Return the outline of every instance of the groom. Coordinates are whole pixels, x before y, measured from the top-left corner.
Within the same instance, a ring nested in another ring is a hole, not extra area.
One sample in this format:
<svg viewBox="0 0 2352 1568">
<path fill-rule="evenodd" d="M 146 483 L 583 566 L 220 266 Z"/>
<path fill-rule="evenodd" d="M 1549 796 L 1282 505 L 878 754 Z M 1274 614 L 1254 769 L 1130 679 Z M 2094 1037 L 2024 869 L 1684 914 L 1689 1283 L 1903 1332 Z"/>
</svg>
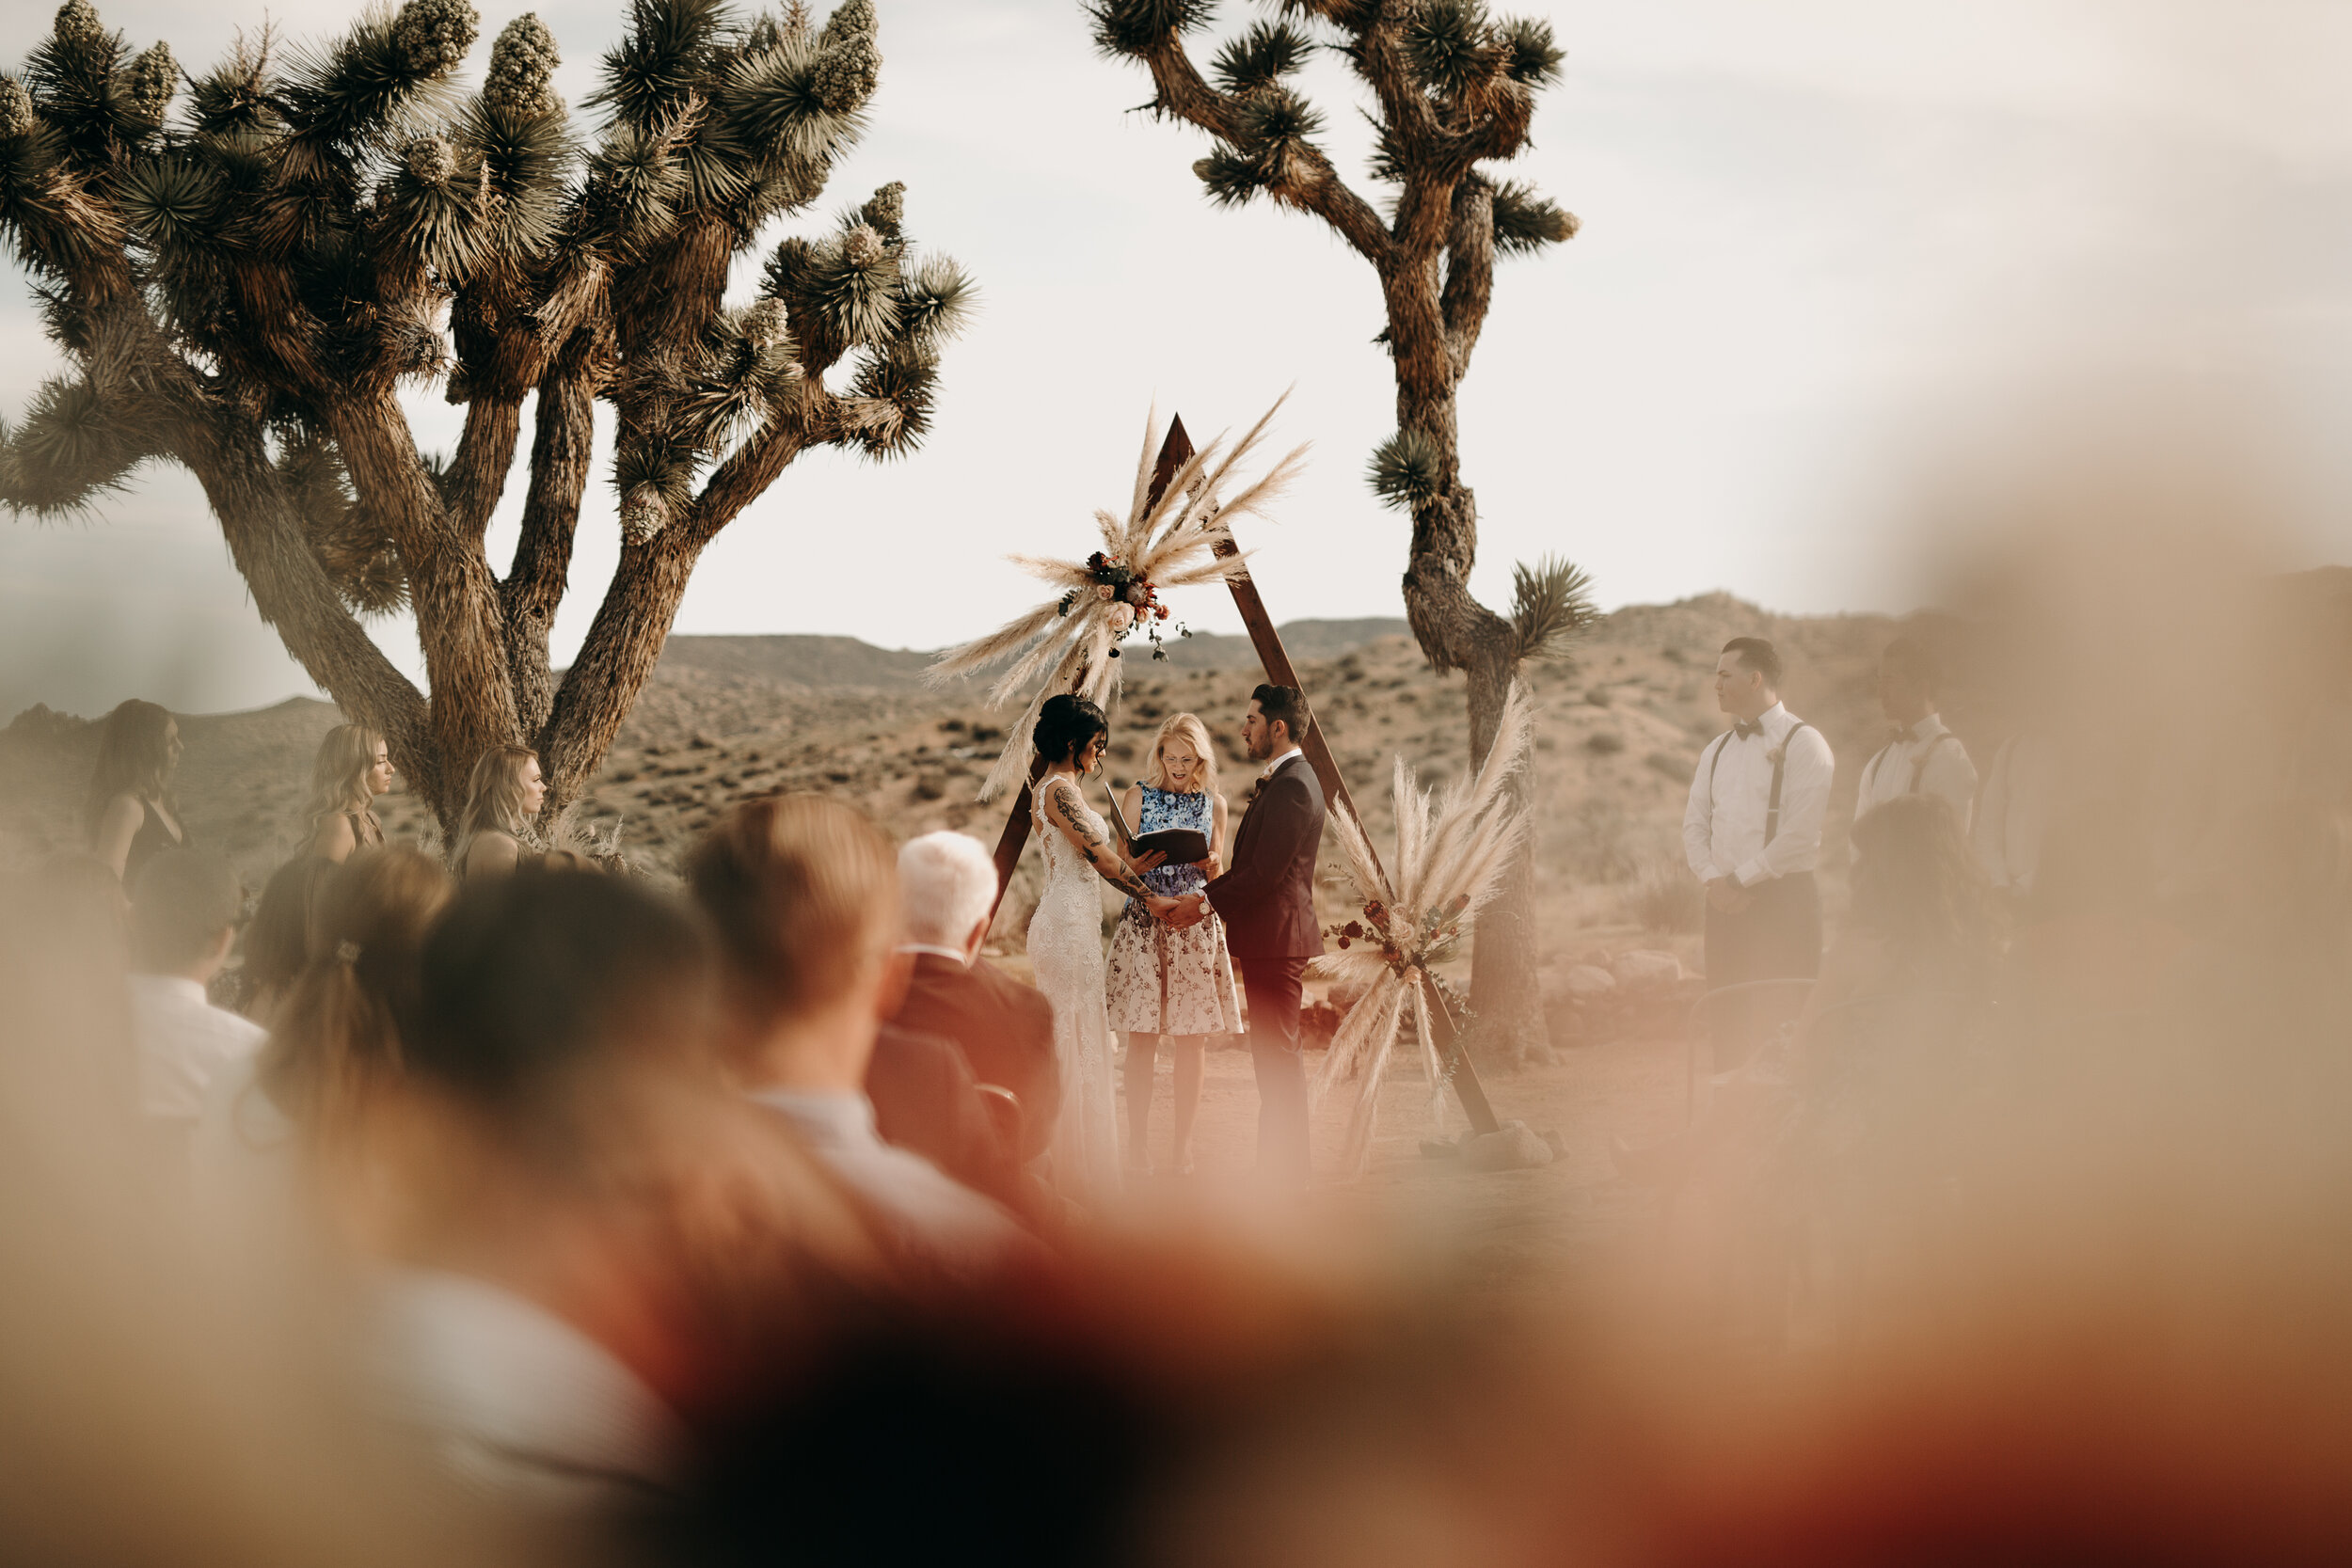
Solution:
<svg viewBox="0 0 2352 1568">
<path fill-rule="evenodd" d="M 1302 694 L 1295 688 L 1268 684 L 1256 687 L 1242 726 L 1248 757 L 1265 764 L 1233 845 L 1231 869 L 1184 900 L 1173 920 L 1185 926 L 1200 918 L 1203 899 L 1224 920 L 1230 955 L 1239 966 L 1248 998 L 1248 1035 L 1261 1099 L 1258 1159 L 1261 1172 L 1289 1187 L 1304 1189 L 1309 1178 L 1308 1098 L 1299 1038 L 1301 983 L 1308 960 L 1324 950 L 1312 902 L 1312 887 L 1326 810 L 1322 786 L 1298 747 L 1310 722 Z"/>
</svg>

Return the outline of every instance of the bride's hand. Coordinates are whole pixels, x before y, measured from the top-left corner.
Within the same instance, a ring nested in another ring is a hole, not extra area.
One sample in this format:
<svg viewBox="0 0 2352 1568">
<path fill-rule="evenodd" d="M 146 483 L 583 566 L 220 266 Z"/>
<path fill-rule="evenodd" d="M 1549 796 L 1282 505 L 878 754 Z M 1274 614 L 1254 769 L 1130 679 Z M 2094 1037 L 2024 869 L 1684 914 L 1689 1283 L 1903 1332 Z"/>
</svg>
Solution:
<svg viewBox="0 0 2352 1568">
<path fill-rule="evenodd" d="M 1146 901 L 1147 910 L 1154 919 L 1169 923 L 1182 907 L 1182 901 L 1176 898 L 1153 896 Z"/>
</svg>

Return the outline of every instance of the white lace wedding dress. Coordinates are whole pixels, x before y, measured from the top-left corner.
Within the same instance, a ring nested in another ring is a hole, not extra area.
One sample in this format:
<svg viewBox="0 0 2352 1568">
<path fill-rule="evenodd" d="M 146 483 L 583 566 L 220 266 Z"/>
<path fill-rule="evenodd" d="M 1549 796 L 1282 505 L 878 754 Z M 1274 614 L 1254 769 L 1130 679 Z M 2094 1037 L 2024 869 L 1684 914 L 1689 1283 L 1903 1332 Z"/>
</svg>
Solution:
<svg viewBox="0 0 2352 1568">
<path fill-rule="evenodd" d="M 1063 1093 L 1052 1142 L 1056 1185 L 1065 1196 L 1083 1204 L 1105 1203 L 1119 1193 L 1120 1162 L 1111 1044 L 1105 1000 L 1105 966 L 1098 873 L 1076 846 L 1045 817 L 1044 792 L 1056 780 L 1049 775 L 1033 791 L 1034 830 L 1041 837 L 1047 879 L 1027 930 L 1027 947 L 1037 986 L 1052 1004 Z M 1107 842 L 1108 826 L 1079 799 L 1078 808 L 1092 830 Z"/>
</svg>

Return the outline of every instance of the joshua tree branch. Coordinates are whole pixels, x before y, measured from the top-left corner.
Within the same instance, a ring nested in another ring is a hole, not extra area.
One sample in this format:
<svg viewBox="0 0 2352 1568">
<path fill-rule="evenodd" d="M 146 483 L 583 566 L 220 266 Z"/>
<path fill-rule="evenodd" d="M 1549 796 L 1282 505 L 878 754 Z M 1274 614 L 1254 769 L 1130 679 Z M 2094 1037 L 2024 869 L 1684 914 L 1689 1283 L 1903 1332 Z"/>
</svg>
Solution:
<svg viewBox="0 0 2352 1568">
<path fill-rule="evenodd" d="M 1492 186 L 1475 173 L 1464 177 L 1454 189 L 1452 228 L 1447 240 L 1445 280 L 1440 306 L 1453 373 L 1456 381 L 1466 375 L 1491 304 L 1495 250 Z"/>
<path fill-rule="evenodd" d="M 522 399 L 501 392 L 483 392 L 469 404 L 466 423 L 445 483 L 450 526 L 461 538 L 480 540 L 504 490 L 518 443 Z"/>
<path fill-rule="evenodd" d="M 508 660 L 521 729 L 535 736 L 546 726 L 555 699 L 548 648 L 552 624 L 563 597 L 583 496 L 593 464 L 594 409 L 601 356 L 596 331 L 575 332 L 540 381 L 529 484 L 515 557 L 501 590 Z"/>
<path fill-rule="evenodd" d="M 1284 177 L 1268 190 L 1278 199 L 1322 218 L 1360 254 L 1377 265 L 1384 264 L 1391 248 L 1391 236 L 1376 209 L 1344 182 L 1323 151 L 1303 140 L 1291 148 Z M 1177 38 L 1172 34 L 1141 58 L 1151 71 L 1157 94 L 1155 107 L 1230 142 L 1236 137 L 1235 99 L 1214 89 L 1200 75 Z"/>
</svg>

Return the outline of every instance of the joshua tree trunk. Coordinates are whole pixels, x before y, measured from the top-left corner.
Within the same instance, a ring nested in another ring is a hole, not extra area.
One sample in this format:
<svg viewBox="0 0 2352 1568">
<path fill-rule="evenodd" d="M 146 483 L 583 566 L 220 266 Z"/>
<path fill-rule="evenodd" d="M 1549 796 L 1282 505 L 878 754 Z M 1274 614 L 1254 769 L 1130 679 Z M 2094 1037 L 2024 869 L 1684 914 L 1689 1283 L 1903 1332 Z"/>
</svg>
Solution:
<svg viewBox="0 0 2352 1568">
<path fill-rule="evenodd" d="M 1471 767 L 1484 761 L 1523 660 L 1564 656 L 1593 617 L 1583 574 L 1564 560 L 1518 569 L 1516 612 L 1508 619 L 1476 601 L 1468 587 L 1478 546 L 1475 499 L 1460 474 L 1457 395 L 1489 310 L 1497 253 L 1530 253 L 1571 237 L 1575 219 L 1521 184 L 1495 185 L 1478 167 L 1525 148 L 1535 93 L 1557 78 L 1560 54 L 1545 23 L 1490 20 L 1476 0 L 1288 0 L 1282 8 L 1322 34 L 1260 23 L 1218 52 L 1212 85 L 1188 55 L 1184 36 L 1207 24 L 1213 5 L 1155 0 L 1095 0 L 1088 7 L 1103 52 L 1141 62 L 1153 78 L 1152 112 L 1208 130 L 1217 144 L 1194 168 L 1215 200 L 1235 204 L 1261 195 L 1322 219 L 1376 271 L 1397 390 L 1397 431 L 1375 452 L 1370 482 L 1388 503 L 1410 509 L 1414 535 L 1402 586 L 1408 622 L 1434 669 L 1466 673 Z M 1476 924 L 1472 994 L 1474 1047 L 1507 1061 L 1524 1058 L 1546 1044 L 1528 860 L 1521 856 Z M 1343 55 L 1371 93 L 1379 144 L 1372 174 L 1395 188 L 1390 218 L 1344 183 L 1313 138 L 1323 119 L 1287 83 L 1319 42 Z"/>
<path fill-rule="evenodd" d="M 784 240 L 755 299 L 725 305 L 732 263 L 770 218 L 809 207 L 860 129 L 881 69 L 873 0 L 843 0 L 819 29 L 801 3 L 740 27 L 715 0 L 633 0 L 627 36 L 604 61 L 596 135 L 583 147 L 549 88 L 555 40 L 530 15 L 501 33 L 481 92 L 456 103 L 442 86 L 472 45 L 478 20 L 467 0 L 415 0 L 280 68 L 264 37 L 199 81 L 177 116 L 178 66 L 163 44 L 134 56 L 86 0 L 67 0 L 20 77 L 0 77 L 0 227 L 36 275 L 70 373 L 45 385 L 20 426 L 0 429 L 0 504 L 35 515 L 78 512 L 150 459 L 178 462 L 198 475 L 261 614 L 349 716 L 384 731 L 396 764 L 453 834 L 473 762 L 491 746 L 524 742 L 542 753 L 550 821 L 591 779 L 655 665 L 701 551 L 811 445 L 851 445 L 879 459 L 913 451 L 927 429 L 941 347 L 959 330 L 970 285 L 944 257 L 917 261 L 901 230 L 901 186 L 884 186 L 826 235 Z M 548 650 L 590 477 L 596 401 L 614 404 L 622 437 L 612 458 L 625 547 L 584 646 L 559 686 Z M 436 381 L 468 416 L 447 463 L 418 451 L 398 390 Z M 520 540 L 502 579 L 485 546 L 537 392 Z M 414 615 L 430 697 L 384 658 L 359 619 L 404 608 Z"/>
</svg>

